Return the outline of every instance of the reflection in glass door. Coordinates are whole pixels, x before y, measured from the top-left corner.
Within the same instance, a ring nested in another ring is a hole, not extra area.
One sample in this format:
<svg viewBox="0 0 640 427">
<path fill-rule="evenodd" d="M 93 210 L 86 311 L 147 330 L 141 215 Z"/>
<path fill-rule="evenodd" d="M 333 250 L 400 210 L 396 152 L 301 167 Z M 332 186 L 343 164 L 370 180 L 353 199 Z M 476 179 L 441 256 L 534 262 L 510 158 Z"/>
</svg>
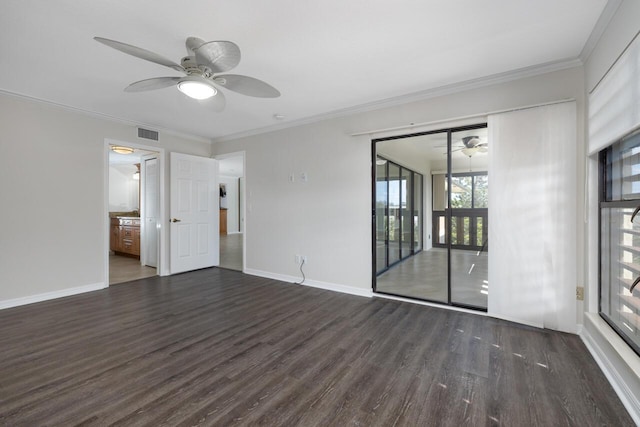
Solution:
<svg viewBox="0 0 640 427">
<path fill-rule="evenodd" d="M 403 167 L 401 170 L 400 189 L 401 197 L 401 222 L 400 226 L 401 232 L 401 258 L 404 259 L 408 257 L 412 254 L 413 226 L 412 216 L 413 216 L 412 202 L 413 196 L 412 182 L 413 178 L 413 172 Z"/>
<path fill-rule="evenodd" d="M 413 252 L 418 254 L 422 249 L 422 213 L 423 209 L 422 205 L 423 201 L 423 176 L 415 171 L 413 174 L 413 211 L 412 219 L 413 227 Z"/>
<path fill-rule="evenodd" d="M 388 256 L 388 266 L 392 265 L 400 260 L 401 256 L 400 252 L 401 232 L 400 228 L 401 224 L 400 209 L 401 205 L 400 178 L 400 166 L 387 161 L 388 167 L 388 219 L 388 226 L 387 230 L 388 236 L 387 240 Z"/>
<path fill-rule="evenodd" d="M 421 211 L 422 195 L 414 193 L 415 181 L 420 181 L 420 189 L 423 176 L 377 155 L 376 159 L 375 176 L 376 187 L 375 194 L 375 245 L 376 273 L 380 273 L 392 266 L 418 252 L 421 248 L 422 220 L 416 213 Z"/>
<path fill-rule="evenodd" d="M 376 178 L 375 183 L 376 187 L 375 192 L 376 196 L 375 201 L 375 239 L 376 273 L 383 271 L 387 268 L 388 263 L 387 242 L 388 212 L 388 190 L 387 161 L 379 157 L 376 161 Z"/>
<path fill-rule="evenodd" d="M 473 170 L 474 158 L 488 153 L 488 141 L 476 135 L 471 135 L 466 131 L 451 133 L 452 148 L 451 157 L 456 154 L 463 155 L 469 163 L 468 171 L 453 170 L 450 177 L 451 187 L 450 201 L 451 221 L 450 237 L 451 279 L 451 303 L 457 305 L 487 308 L 488 290 L 488 170 Z M 478 129 L 472 132 L 479 134 Z"/>
<path fill-rule="evenodd" d="M 373 153 L 376 160 L 375 209 L 375 235 L 376 245 L 374 291 L 483 310 L 487 308 L 488 284 L 488 138 L 486 124 L 469 127 L 390 138 L 373 141 Z M 422 224 L 427 224 L 427 231 Z"/>
</svg>

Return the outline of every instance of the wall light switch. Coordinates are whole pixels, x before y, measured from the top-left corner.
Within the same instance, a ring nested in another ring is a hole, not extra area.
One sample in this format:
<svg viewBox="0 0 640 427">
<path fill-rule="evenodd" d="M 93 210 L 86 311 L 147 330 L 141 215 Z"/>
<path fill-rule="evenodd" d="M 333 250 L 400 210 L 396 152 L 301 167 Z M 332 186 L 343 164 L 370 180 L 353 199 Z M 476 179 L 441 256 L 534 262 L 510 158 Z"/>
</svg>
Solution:
<svg viewBox="0 0 640 427">
<path fill-rule="evenodd" d="M 289 176 L 289 182 L 293 183 L 294 181 L 295 183 L 295 175 L 294 173 L 290 173 Z"/>
<path fill-rule="evenodd" d="M 304 173 L 301 173 L 300 177 L 302 182 L 308 182 L 308 176 L 306 172 L 302 172 Z"/>
</svg>

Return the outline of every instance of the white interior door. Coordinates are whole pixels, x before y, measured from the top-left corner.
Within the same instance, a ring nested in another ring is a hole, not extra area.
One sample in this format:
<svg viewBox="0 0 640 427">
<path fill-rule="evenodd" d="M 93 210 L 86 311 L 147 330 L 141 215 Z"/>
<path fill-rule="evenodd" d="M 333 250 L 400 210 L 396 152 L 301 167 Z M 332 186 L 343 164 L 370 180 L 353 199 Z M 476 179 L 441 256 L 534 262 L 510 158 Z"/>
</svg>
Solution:
<svg viewBox="0 0 640 427">
<path fill-rule="evenodd" d="M 160 216 L 160 195 L 159 162 L 156 154 L 143 156 L 141 160 L 141 185 L 142 189 L 141 212 L 142 222 L 141 245 L 141 264 L 157 268 L 158 264 L 159 250 L 159 231 L 158 224 Z"/>
<path fill-rule="evenodd" d="M 218 162 L 213 159 L 176 153 L 171 153 L 170 158 L 170 264 L 171 274 L 219 265 L 219 190 L 217 180 Z"/>
</svg>

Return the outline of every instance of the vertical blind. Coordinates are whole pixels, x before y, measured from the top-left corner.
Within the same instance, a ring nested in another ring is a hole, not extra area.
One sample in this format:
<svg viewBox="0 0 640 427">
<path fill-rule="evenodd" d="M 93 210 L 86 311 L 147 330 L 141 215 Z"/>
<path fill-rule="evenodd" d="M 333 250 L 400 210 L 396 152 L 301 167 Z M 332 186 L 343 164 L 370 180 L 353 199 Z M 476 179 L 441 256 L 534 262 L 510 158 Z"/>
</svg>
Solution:
<svg viewBox="0 0 640 427">
<path fill-rule="evenodd" d="M 576 332 L 576 303 L 575 298 L 576 276 L 576 105 L 574 101 L 488 116 L 489 136 L 491 147 L 489 154 L 489 167 L 492 188 L 489 194 L 489 242 L 492 252 L 489 262 L 489 287 L 488 313 L 493 316 L 526 324 L 569 332 Z"/>
<path fill-rule="evenodd" d="M 640 127 L 640 38 L 638 34 L 589 96 L 589 154 L 593 154 L 621 138 L 636 128 Z"/>
</svg>

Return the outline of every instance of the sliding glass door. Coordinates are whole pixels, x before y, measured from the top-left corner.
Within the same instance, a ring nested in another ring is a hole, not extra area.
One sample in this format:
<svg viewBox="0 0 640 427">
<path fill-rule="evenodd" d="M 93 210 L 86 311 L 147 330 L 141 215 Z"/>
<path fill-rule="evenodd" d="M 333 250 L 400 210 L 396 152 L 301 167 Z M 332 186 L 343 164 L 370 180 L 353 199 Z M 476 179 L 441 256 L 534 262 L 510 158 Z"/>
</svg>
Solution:
<svg viewBox="0 0 640 427">
<path fill-rule="evenodd" d="M 375 160 L 374 211 L 375 254 L 374 291 L 466 307 L 486 309 L 488 290 L 488 145 L 486 124 L 471 127 L 416 134 L 373 141 L 373 155 Z"/>
<path fill-rule="evenodd" d="M 375 242 L 376 272 L 380 273 L 397 263 L 417 253 L 421 247 L 422 220 L 415 212 L 421 212 L 422 199 L 420 194 L 413 190 L 416 185 L 421 189 L 422 175 L 399 165 L 380 156 L 376 156 L 375 177 Z"/>
</svg>

